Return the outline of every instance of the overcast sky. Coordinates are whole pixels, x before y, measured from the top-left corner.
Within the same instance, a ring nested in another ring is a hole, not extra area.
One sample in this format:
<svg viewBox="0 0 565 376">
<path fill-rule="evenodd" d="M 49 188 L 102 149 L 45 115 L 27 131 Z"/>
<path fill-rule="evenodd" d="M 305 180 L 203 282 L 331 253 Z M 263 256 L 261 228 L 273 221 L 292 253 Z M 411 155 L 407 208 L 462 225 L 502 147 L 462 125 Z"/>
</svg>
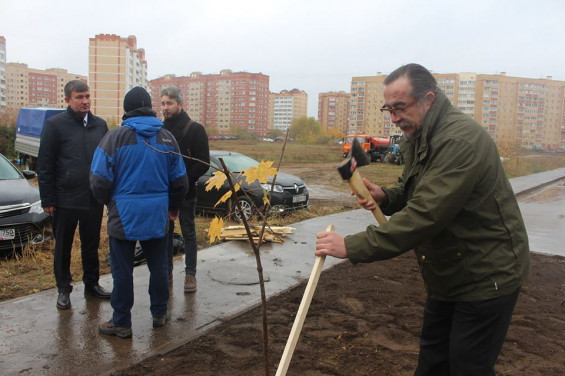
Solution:
<svg viewBox="0 0 565 376">
<path fill-rule="evenodd" d="M 565 80 L 565 1 L 561 0 L 417 0 L 393 1 L 371 0 L 152 0 L 106 0 L 86 1 L 0 0 L 0 34 L 6 38 L 8 62 L 26 63 L 30 68 L 43 69 L 57 67 L 88 76 L 88 41 L 97 34 L 136 35 L 138 48 L 145 49 L 150 80 L 169 73 L 181 76 L 197 71 L 207 74 L 217 74 L 223 69 L 267 74 L 270 78 L 270 90 L 274 92 L 296 88 L 306 91 L 309 99 L 308 116 L 317 117 L 318 93 L 330 91 L 350 91 L 351 77 L 387 74 L 402 64 L 417 62 L 438 73 L 472 72 L 490 74 L 505 72 L 511 76 Z"/>
</svg>

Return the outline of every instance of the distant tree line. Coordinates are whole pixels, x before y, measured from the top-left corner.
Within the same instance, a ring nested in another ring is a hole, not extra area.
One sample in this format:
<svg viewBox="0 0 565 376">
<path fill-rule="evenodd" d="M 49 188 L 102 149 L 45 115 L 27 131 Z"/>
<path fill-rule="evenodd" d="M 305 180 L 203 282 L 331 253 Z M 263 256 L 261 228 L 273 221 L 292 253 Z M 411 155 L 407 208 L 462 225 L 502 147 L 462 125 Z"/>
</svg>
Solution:
<svg viewBox="0 0 565 376">
<path fill-rule="evenodd" d="M 0 111 L 0 153 L 10 159 L 11 158 L 15 157 L 15 152 L 14 148 L 16 128 L 18 109 L 12 108 L 5 108 Z"/>
</svg>

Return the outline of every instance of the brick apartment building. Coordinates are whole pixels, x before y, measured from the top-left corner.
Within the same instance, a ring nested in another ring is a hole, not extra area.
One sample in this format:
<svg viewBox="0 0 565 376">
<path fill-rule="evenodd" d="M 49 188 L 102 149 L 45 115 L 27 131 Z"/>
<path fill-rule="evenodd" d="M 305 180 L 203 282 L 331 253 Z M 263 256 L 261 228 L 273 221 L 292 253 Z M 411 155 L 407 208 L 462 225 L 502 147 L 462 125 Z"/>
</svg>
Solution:
<svg viewBox="0 0 565 376">
<path fill-rule="evenodd" d="M 89 83 L 92 101 L 92 112 L 107 121 L 110 127 L 121 123 L 121 118 L 123 114 L 123 99 L 128 90 L 136 86 L 147 88 L 147 63 L 144 49 L 138 48 L 136 37 L 130 34 L 126 39 L 114 34 L 98 34 L 93 38 L 89 38 Z"/>
<path fill-rule="evenodd" d="M 154 104 L 160 104 L 160 93 L 163 88 L 170 86 L 177 86 L 184 95 L 183 107 L 192 119 L 199 122 L 219 135 L 231 135 L 236 127 L 264 137 L 269 131 L 267 118 L 269 86 L 269 76 L 259 73 L 236 72 L 226 69 L 217 74 L 211 74 L 205 75 L 199 72 L 192 73 L 188 76 L 176 76 L 171 74 L 160 77 L 149 82 L 149 90 Z M 158 105 L 154 105 L 154 109 L 159 113 Z"/>
<path fill-rule="evenodd" d="M 302 90 L 297 89 L 283 90 L 279 93 L 269 93 L 269 129 L 277 129 L 285 132 L 291 125 L 293 119 L 307 116 L 308 95 Z"/>
<path fill-rule="evenodd" d="M 59 68 L 52 68 L 44 70 L 29 68 L 27 64 L 19 63 L 7 63 L 5 75 L 6 77 L 6 107 L 18 109 L 22 107 L 34 107 L 67 108 L 64 98 L 64 87 L 66 83 L 72 80 L 80 80 L 87 82 L 87 76 L 70 73 L 67 70 Z"/>
<path fill-rule="evenodd" d="M 554 80 L 550 77 L 538 79 L 511 77 L 503 73 L 493 75 L 469 73 L 434 74 L 439 86 L 445 93 L 452 103 L 481 124 L 498 144 L 516 145 L 529 149 L 540 149 L 556 150 L 565 148 L 565 81 Z M 383 83 L 386 76 L 379 73 L 375 76 L 353 77 L 351 83 L 351 93 L 348 128 L 347 133 L 368 133 L 385 137 L 399 132 L 391 121 L 388 113 L 381 113 L 378 109 L 384 105 L 383 92 L 384 88 Z"/>
<path fill-rule="evenodd" d="M 332 129 L 336 129 L 341 133 L 345 134 L 347 130 L 348 124 L 350 94 L 342 91 L 338 92 L 328 92 L 319 94 L 318 107 L 318 119 L 322 127 L 327 130 Z"/>
<path fill-rule="evenodd" d="M 0 36 L 0 109 L 6 108 L 6 49 L 6 40 L 4 36 Z"/>
</svg>

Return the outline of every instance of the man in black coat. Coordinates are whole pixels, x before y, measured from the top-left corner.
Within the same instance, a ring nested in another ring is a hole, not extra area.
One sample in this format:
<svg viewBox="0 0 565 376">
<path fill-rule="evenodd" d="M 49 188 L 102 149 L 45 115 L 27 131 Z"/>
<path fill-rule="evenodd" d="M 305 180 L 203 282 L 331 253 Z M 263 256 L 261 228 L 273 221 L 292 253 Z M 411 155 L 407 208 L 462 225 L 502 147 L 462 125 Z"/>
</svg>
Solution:
<svg viewBox="0 0 565 376">
<path fill-rule="evenodd" d="M 197 290 L 196 274 L 197 252 L 197 240 L 195 228 L 196 192 L 196 185 L 198 178 L 204 174 L 209 168 L 209 150 L 208 139 L 205 129 L 200 123 L 193 121 L 183 109 L 183 95 L 179 89 L 171 86 L 161 90 L 161 108 L 164 119 L 164 128 L 172 133 L 179 145 L 181 154 L 193 159 L 184 158 L 189 184 L 189 190 L 180 210 L 179 219 L 185 244 L 185 270 L 184 293 L 191 293 Z M 173 258 L 173 236 L 174 224 L 172 220 L 169 224 L 169 233 L 167 250 L 169 258 L 169 278 L 172 282 Z"/>
<path fill-rule="evenodd" d="M 89 179 L 90 166 L 95 149 L 108 130 L 106 122 L 90 112 L 90 96 L 89 87 L 79 79 L 66 83 L 64 90 L 65 100 L 68 106 L 66 111 L 47 120 L 42 131 L 38 160 L 38 179 L 42 206 L 45 212 L 52 216 L 53 229 L 55 237 L 54 272 L 58 291 L 57 308 L 64 310 L 71 308 L 70 295 L 73 288 L 70 270 L 71 252 L 75 231 L 78 224 L 81 243 L 81 252 L 85 290 L 85 295 L 106 299 L 110 299 L 110 293 L 99 285 L 99 261 L 98 252 L 103 206 L 94 199 L 90 190 Z"/>
</svg>

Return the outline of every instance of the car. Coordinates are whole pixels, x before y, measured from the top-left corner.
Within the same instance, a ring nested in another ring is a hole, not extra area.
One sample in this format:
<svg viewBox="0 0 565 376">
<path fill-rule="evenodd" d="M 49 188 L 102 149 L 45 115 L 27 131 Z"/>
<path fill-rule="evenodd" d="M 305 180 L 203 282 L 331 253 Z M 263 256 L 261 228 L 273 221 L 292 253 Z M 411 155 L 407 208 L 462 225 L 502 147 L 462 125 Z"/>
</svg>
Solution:
<svg viewBox="0 0 565 376">
<path fill-rule="evenodd" d="M 29 243 L 34 244 L 41 243 L 51 236 L 45 235 L 51 222 L 48 214 L 43 211 L 40 200 L 39 189 L 28 181 L 36 177 L 36 172 L 29 170 L 19 171 L 7 158 L 0 154 L 0 255 L 7 256 L 21 249 Z"/>
<path fill-rule="evenodd" d="M 225 202 L 215 205 L 218 201 L 229 189 L 227 178 L 220 189 L 213 188 L 209 191 L 205 191 L 206 183 L 216 170 L 221 169 L 220 157 L 227 167 L 233 174 L 239 183 L 244 181 L 243 173 L 251 167 L 259 166 L 259 162 L 244 154 L 235 152 L 218 150 L 210 150 L 210 167 L 206 173 L 198 179 L 196 188 L 197 202 L 197 210 L 201 212 L 209 212 L 226 215 L 231 214 L 236 221 L 242 221 L 241 213 L 236 210 L 235 200 L 231 198 Z M 309 197 L 309 192 L 304 182 L 298 177 L 287 173 L 279 172 L 276 178 L 275 186 L 270 201 L 271 208 L 270 212 L 283 214 L 300 209 L 308 209 Z M 238 200 L 245 218 L 249 220 L 256 215 L 256 208 L 263 208 L 263 199 L 271 190 L 272 176 L 267 183 L 262 185 L 257 181 L 251 184 L 244 183 L 241 190 L 237 192 Z"/>
</svg>

